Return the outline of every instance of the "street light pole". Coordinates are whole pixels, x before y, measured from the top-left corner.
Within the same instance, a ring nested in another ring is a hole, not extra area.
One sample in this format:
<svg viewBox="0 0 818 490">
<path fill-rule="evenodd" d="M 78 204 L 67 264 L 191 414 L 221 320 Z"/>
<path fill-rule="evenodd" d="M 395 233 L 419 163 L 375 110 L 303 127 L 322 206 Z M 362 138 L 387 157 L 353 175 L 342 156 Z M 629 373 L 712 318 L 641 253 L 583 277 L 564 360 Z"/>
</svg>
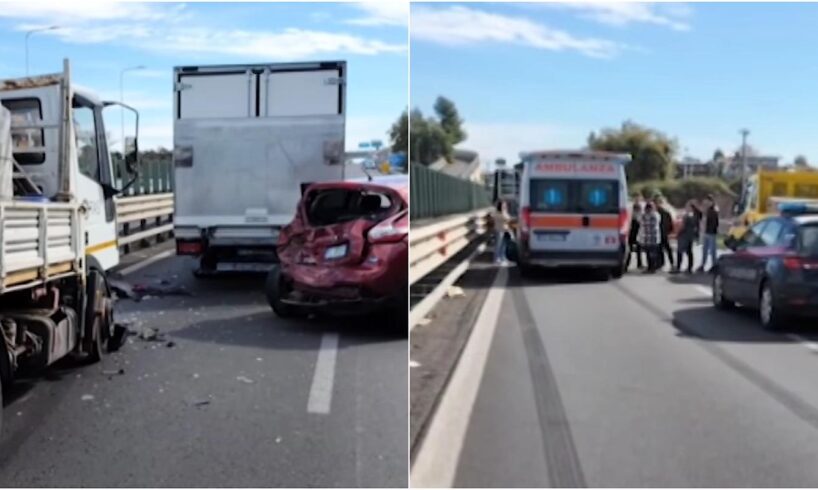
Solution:
<svg viewBox="0 0 818 490">
<path fill-rule="evenodd" d="M 143 70 L 146 66 L 140 65 L 136 66 L 124 68 L 120 71 L 119 89 L 120 87 L 120 102 L 124 104 L 124 74 L 129 71 Z M 126 148 L 125 144 L 124 115 L 124 110 L 120 106 L 121 122 L 121 133 L 122 155 L 123 160 L 125 158 Z"/>
<path fill-rule="evenodd" d="M 31 35 L 35 33 L 40 32 L 55 30 L 60 28 L 61 26 L 53 25 L 48 27 L 40 28 L 29 30 L 25 32 L 25 71 L 27 78 L 29 75 L 29 44 L 28 42 Z"/>
<path fill-rule="evenodd" d="M 741 129 L 740 133 L 742 136 L 742 196 L 744 196 L 746 192 L 747 182 L 747 150 L 746 143 L 747 137 L 750 132 L 748 129 Z"/>
</svg>

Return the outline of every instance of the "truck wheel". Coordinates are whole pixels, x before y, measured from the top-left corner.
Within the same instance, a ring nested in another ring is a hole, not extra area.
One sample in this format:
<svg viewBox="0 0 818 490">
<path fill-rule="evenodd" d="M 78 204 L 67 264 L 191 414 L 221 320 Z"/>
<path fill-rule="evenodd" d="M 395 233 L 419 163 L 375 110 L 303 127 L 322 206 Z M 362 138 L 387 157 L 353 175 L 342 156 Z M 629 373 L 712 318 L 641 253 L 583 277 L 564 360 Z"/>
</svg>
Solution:
<svg viewBox="0 0 818 490">
<path fill-rule="evenodd" d="M 2 375 L 0 375 L 0 436 L 2 435 L 3 421 L 3 393 L 4 387 L 3 382 Z"/>
<path fill-rule="evenodd" d="M 112 336 L 110 330 L 113 323 L 113 310 L 111 298 L 111 292 L 104 273 L 98 266 L 91 264 L 87 279 L 85 320 L 83 324 L 85 329 L 86 337 L 84 348 L 85 354 L 81 356 L 81 360 L 89 364 L 99 362 L 102 358 L 107 343 Z"/>
<path fill-rule="evenodd" d="M 282 302 L 281 297 L 287 295 L 291 290 L 291 286 L 283 276 L 278 265 L 274 265 L 269 272 L 266 281 L 265 289 L 268 302 L 275 314 L 282 318 L 289 318 L 297 315 L 301 313 L 300 309 Z"/>
</svg>

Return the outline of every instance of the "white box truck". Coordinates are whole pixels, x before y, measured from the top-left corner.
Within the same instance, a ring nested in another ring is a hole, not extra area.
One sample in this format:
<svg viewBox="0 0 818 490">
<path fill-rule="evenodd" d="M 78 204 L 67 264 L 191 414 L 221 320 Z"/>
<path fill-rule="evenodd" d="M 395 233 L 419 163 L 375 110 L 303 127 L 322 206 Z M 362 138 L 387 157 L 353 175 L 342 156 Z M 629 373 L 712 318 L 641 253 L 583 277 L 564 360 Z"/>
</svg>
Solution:
<svg viewBox="0 0 818 490">
<path fill-rule="evenodd" d="M 113 302 L 106 272 L 119 263 L 117 229 L 111 159 L 103 119 L 103 110 L 117 102 L 102 102 L 94 94 L 71 85 L 68 60 L 60 73 L 14 79 L 0 80 L 0 328 L 0 404 L 2 408 L 2 388 L 23 371 L 37 371 L 71 354 L 91 362 L 98 361 L 104 351 L 118 348 L 120 339 L 114 333 Z M 135 170 L 138 151 L 135 146 L 125 162 Z"/>
<path fill-rule="evenodd" d="M 344 145 L 346 110 L 345 84 L 347 63 L 340 61 L 323 62 L 175 67 L 174 72 L 174 138 L 175 202 L 174 227 L 178 254 L 198 256 L 200 260 L 198 275 L 228 270 L 266 270 L 276 261 L 275 247 L 280 229 L 291 220 L 304 188 L 314 182 L 344 179 Z"/>
</svg>

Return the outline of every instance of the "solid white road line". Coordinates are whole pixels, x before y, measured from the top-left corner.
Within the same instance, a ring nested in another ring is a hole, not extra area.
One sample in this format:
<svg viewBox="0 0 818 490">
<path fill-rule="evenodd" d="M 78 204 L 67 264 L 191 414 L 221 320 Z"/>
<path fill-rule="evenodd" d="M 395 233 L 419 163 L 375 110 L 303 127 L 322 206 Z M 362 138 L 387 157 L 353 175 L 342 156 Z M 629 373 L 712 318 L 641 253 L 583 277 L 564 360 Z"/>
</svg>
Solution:
<svg viewBox="0 0 818 490">
<path fill-rule="evenodd" d="M 333 389 L 335 369 L 339 336 L 337 333 L 325 333 L 322 338 L 319 352 L 309 396 L 307 410 L 310 413 L 321 414 L 327 414 L 330 412 Z"/>
<path fill-rule="evenodd" d="M 461 452 L 496 327 L 505 290 L 508 271 L 501 267 L 488 294 L 462 354 L 444 391 L 411 469 L 410 485 L 417 488 L 426 487 L 451 488 L 454 482 Z"/>
<path fill-rule="evenodd" d="M 124 276 L 143 268 L 154 263 L 169 257 L 175 255 L 175 248 L 158 254 L 124 268 L 119 272 Z"/>
<path fill-rule="evenodd" d="M 699 292 L 708 297 L 712 295 L 712 291 L 710 287 L 708 287 L 700 285 L 695 285 L 694 288 Z"/>
</svg>

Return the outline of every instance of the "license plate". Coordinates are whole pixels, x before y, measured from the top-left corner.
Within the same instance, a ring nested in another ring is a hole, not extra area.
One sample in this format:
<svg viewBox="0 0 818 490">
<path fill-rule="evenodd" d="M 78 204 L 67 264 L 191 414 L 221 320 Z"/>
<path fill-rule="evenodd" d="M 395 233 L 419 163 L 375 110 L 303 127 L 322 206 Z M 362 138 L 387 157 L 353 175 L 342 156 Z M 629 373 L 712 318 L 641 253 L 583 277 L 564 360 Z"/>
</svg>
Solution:
<svg viewBox="0 0 818 490">
<path fill-rule="evenodd" d="M 567 234 L 557 233 L 538 233 L 537 236 L 538 240 L 546 242 L 565 242 Z"/>
<path fill-rule="evenodd" d="M 344 245 L 339 245 L 327 248 L 325 252 L 325 259 L 330 260 L 342 258 L 347 255 L 348 248 L 347 244 L 342 244 Z"/>
<path fill-rule="evenodd" d="M 217 271 L 230 272 L 266 272 L 271 268 L 271 264 L 259 263 L 244 263 L 239 262 L 235 263 L 217 263 Z"/>
</svg>

